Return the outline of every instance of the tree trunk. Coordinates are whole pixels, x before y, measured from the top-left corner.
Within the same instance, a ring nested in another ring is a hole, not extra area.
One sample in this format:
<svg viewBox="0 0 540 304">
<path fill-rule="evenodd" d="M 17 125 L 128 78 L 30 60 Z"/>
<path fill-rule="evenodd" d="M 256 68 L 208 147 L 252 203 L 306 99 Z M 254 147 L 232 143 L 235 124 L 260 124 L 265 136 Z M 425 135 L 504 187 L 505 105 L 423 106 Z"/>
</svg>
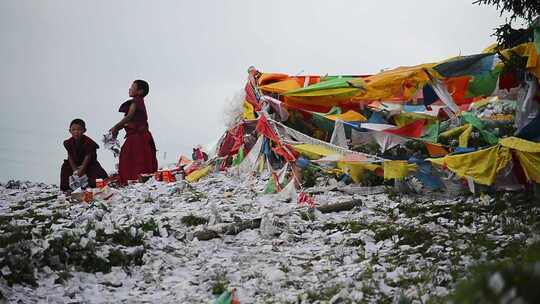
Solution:
<svg viewBox="0 0 540 304">
<path fill-rule="evenodd" d="M 261 222 L 261 218 L 257 218 L 255 219 L 242 221 L 240 222 L 231 223 L 223 227 L 221 227 L 217 230 L 207 229 L 195 232 L 193 236 L 202 241 L 211 240 L 209 239 L 219 238 L 221 234 L 228 235 L 236 235 L 242 231 L 249 229 L 255 229 L 260 227 Z"/>
<path fill-rule="evenodd" d="M 205 241 L 221 237 L 221 235 L 236 235 L 241 232 L 248 229 L 256 229 L 260 227 L 261 222 L 261 218 L 254 218 L 256 219 L 246 220 L 239 222 L 231 223 L 213 230 L 214 229 L 206 229 L 199 231 L 194 232 L 193 237 L 198 239 L 201 241 Z M 344 202 L 332 204 L 328 204 L 320 206 L 317 209 L 323 213 L 329 213 L 334 212 L 347 211 L 352 209 L 357 206 L 362 206 L 362 201 L 356 198 L 355 200 Z"/>
<path fill-rule="evenodd" d="M 344 211 L 352 210 L 354 207 L 362 205 L 362 201 L 359 199 L 355 199 L 355 200 L 344 202 L 337 203 L 333 204 L 328 204 L 317 207 L 317 211 L 318 210 L 323 213 L 328 213 Z"/>
</svg>

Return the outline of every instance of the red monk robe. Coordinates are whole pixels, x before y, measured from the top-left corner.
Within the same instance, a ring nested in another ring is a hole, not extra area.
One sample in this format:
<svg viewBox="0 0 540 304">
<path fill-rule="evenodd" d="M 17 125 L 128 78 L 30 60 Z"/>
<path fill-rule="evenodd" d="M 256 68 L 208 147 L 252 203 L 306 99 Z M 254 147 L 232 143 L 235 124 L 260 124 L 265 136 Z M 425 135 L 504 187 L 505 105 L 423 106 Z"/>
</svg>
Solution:
<svg viewBox="0 0 540 304">
<path fill-rule="evenodd" d="M 158 167 L 156 156 L 156 147 L 152 135 L 149 130 L 147 113 L 143 97 L 137 96 L 132 99 L 125 102 L 120 106 L 119 111 L 127 114 L 132 103 L 136 105 L 136 110 L 132 119 L 125 125 L 126 139 L 121 149 L 119 160 L 119 180 L 120 184 L 125 185 L 130 180 L 138 180 L 140 174 L 155 173 Z"/>
<path fill-rule="evenodd" d="M 81 166 L 86 156 L 90 155 L 90 161 L 87 166 L 83 171 L 83 174 L 86 174 L 88 178 L 88 183 L 90 187 L 96 187 L 96 178 L 106 178 L 108 177 L 106 172 L 97 160 L 97 156 L 96 151 L 99 147 L 94 141 L 85 135 L 82 135 L 79 141 L 72 137 L 64 141 L 64 146 L 67 151 L 68 155 L 74 162 L 77 167 Z M 60 190 L 65 191 L 70 190 L 69 182 L 69 178 L 74 172 L 68 160 L 64 160 L 61 169 L 61 173 Z"/>
</svg>

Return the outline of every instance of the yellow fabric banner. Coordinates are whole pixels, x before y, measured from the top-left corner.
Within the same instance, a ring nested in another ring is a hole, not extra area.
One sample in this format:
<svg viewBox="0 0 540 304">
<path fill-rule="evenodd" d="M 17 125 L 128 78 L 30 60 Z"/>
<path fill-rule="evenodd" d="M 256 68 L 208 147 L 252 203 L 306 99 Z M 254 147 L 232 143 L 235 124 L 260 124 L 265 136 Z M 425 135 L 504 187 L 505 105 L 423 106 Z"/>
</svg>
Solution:
<svg viewBox="0 0 540 304">
<path fill-rule="evenodd" d="M 325 147 L 321 145 L 309 144 L 301 144 L 299 145 L 295 145 L 293 146 L 295 150 L 311 159 L 318 159 L 324 156 L 334 155 L 339 153 L 335 151 Z"/>
<path fill-rule="evenodd" d="M 209 173 L 213 166 L 209 165 L 201 169 L 195 171 L 189 174 L 185 179 L 189 182 L 193 182 L 197 181 L 201 178 L 209 174 Z"/>
<path fill-rule="evenodd" d="M 527 57 L 527 62 L 526 67 L 531 73 L 535 75 L 538 81 L 540 82 L 540 54 L 537 53 L 536 48 L 534 42 L 528 42 L 519 45 L 513 48 L 500 51 L 508 59 L 510 58 L 510 54 L 513 52 L 523 57 Z"/>
<path fill-rule="evenodd" d="M 381 167 L 382 166 L 374 164 L 368 163 L 358 163 L 342 162 L 338 162 L 337 167 L 341 169 L 345 172 L 349 174 L 354 182 L 357 183 L 362 181 L 362 175 L 363 177 L 365 170 L 374 171 Z"/>
<path fill-rule="evenodd" d="M 439 74 L 431 68 L 436 64 L 429 63 L 408 67 L 401 67 L 383 72 L 363 79 L 352 80 L 351 83 L 363 88 L 351 99 L 356 101 L 367 100 L 376 100 L 396 98 L 400 100 L 410 100 L 416 93 L 418 89 L 422 87 L 430 80 L 424 69 L 426 69 L 434 76 Z"/>
<path fill-rule="evenodd" d="M 428 124 L 437 121 L 437 117 L 430 116 L 425 114 L 414 113 L 408 112 L 402 112 L 402 113 L 392 116 L 397 127 L 402 127 L 418 120 L 424 119 L 429 121 L 425 124 Z"/>
<path fill-rule="evenodd" d="M 527 178 L 537 183 L 540 183 L 540 143 L 533 142 L 525 140 L 520 138 L 514 137 L 508 137 L 500 140 L 499 144 L 505 147 L 513 149 L 522 167 Z"/>
<path fill-rule="evenodd" d="M 433 159 L 427 159 L 431 162 L 440 166 L 445 167 L 460 177 L 469 177 L 473 178 L 475 182 L 485 185 L 491 185 L 495 180 L 497 173 L 504 168 L 511 159 L 511 154 L 509 148 L 498 145 L 493 147 L 486 149 L 464 154 L 450 155 L 441 158 Z"/>
<path fill-rule="evenodd" d="M 340 120 L 349 122 L 352 121 L 367 121 L 367 118 L 361 114 L 355 111 L 351 110 L 348 111 L 342 114 L 332 115 L 325 115 L 326 118 L 333 120 L 340 119 Z"/>
<path fill-rule="evenodd" d="M 531 180 L 537 183 L 540 183 L 540 153 L 534 153 L 518 151 L 514 151 L 519 160 L 525 174 L 528 180 Z"/>
<path fill-rule="evenodd" d="M 255 115 L 253 106 L 249 103 L 246 101 L 244 101 L 243 106 L 243 119 L 246 120 L 251 120 L 255 119 Z"/>
<path fill-rule="evenodd" d="M 483 107 L 493 102 L 499 102 L 499 101 L 498 97 L 494 96 L 496 97 L 490 97 L 484 98 L 480 100 L 475 101 L 470 104 L 470 109 L 478 109 Z"/>
<path fill-rule="evenodd" d="M 409 175 L 410 172 L 416 170 L 416 165 L 412 164 L 408 164 L 407 161 L 395 160 L 388 161 L 384 161 L 383 167 L 384 171 L 384 179 L 402 179 Z"/>
<path fill-rule="evenodd" d="M 468 125 L 468 126 L 459 137 L 459 147 L 466 147 L 468 146 L 468 142 L 473 129 L 472 125 Z"/>
<path fill-rule="evenodd" d="M 448 130 L 442 133 L 440 133 L 439 137 L 444 138 L 453 137 L 451 136 L 459 135 L 466 131 L 467 128 L 469 128 L 469 124 L 464 124 L 464 125 Z"/>
<path fill-rule="evenodd" d="M 274 93 L 278 93 L 280 94 L 287 91 L 301 88 L 300 84 L 294 79 L 288 79 L 286 80 L 285 80 L 266 85 L 260 86 L 259 89 L 265 92 Z"/>
<path fill-rule="evenodd" d="M 540 152 L 540 143 L 528 141 L 527 140 L 516 137 L 508 137 L 506 138 L 500 139 L 499 144 L 506 147 L 517 150 L 525 152 L 529 152 L 538 153 Z"/>
</svg>

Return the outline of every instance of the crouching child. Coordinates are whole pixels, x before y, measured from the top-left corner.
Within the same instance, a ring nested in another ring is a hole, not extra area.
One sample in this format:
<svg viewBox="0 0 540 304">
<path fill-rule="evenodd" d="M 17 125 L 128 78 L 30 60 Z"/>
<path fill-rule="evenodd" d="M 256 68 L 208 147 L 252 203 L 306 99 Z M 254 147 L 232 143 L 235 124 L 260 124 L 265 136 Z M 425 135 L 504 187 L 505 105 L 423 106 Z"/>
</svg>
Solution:
<svg viewBox="0 0 540 304">
<path fill-rule="evenodd" d="M 70 124 L 69 130 L 71 137 L 62 143 L 67 151 L 68 159 L 63 162 L 61 169 L 60 187 L 62 191 L 67 191 L 72 190 L 70 186 L 70 177 L 73 175 L 79 177 L 87 177 L 89 187 L 96 187 L 96 178 L 108 178 L 107 174 L 98 161 L 96 151 L 99 147 L 94 141 L 84 134 L 86 131 L 85 122 L 81 119 L 74 119 Z"/>
</svg>

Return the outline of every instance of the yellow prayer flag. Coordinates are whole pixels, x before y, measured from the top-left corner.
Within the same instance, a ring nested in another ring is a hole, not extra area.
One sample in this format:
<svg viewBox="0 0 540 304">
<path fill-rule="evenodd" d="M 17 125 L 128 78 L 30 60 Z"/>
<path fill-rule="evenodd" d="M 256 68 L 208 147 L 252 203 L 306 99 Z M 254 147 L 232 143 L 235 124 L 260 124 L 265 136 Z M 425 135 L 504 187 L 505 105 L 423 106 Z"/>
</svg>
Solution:
<svg viewBox="0 0 540 304">
<path fill-rule="evenodd" d="M 469 126 L 469 124 L 465 124 L 465 125 L 460 126 L 446 131 L 442 133 L 440 133 L 439 137 L 444 138 L 452 137 L 453 136 L 462 134 Z"/>
<path fill-rule="evenodd" d="M 243 119 L 246 120 L 251 120 L 255 119 L 255 115 L 253 106 L 249 103 L 246 101 L 244 101 L 243 106 Z"/>
<path fill-rule="evenodd" d="M 318 159 L 324 156 L 334 155 L 336 154 L 340 154 L 340 153 L 321 145 L 309 144 L 301 144 L 299 145 L 295 145 L 293 146 L 295 150 L 311 159 Z"/>
<path fill-rule="evenodd" d="M 461 147 L 465 148 L 468 146 L 468 142 L 473 129 L 472 125 L 468 125 L 468 126 L 459 137 L 459 147 Z"/>
<path fill-rule="evenodd" d="M 354 182 L 357 183 L 362 181 L 362 177 L 364 174 L 365 170 L 374 171 L 382 166 L 374 164 L 368 163 L 358 163 L 342 162 L 338 162 L 337 167 L 348 173 L 351 177 Z"/>
<path fill-rule="evenodd" d="M 514 137 L 508 137 L 500 140 L 500 145 L 513 149 L 519 161 L 528 180 L 531 180 L 537 183 L 540 183 L 540 143 L 533 142 L 525 140 L 520 138 Z"/>
<path fill-rule="evenodd" d="M 352 121 L 367 121 L 367 118 L 360 113 L 357 112 L 352 110 L 350 110 L 346 112 L 347 113 L 332 115 L 325 115 L 326 118 L 333 120 L 340 119 L 340 120 L 349 122 Z"/>
<path fill-rule="evenodd" d="M 477 183 L 485 185 L 491 185 L 495 180 L 497 173 L 508 164 L 511 159 L 511 154 L 508 148 L 498 145 L 490 148 L 469 153 L 453 155 L 448 155 L 444 157 L 435 159 L 427 159 L 431 162 L 440 166 L 445 167 L 460 177 L 471 177 Z"/>
<path fill-rule="evenodd" d="M 194 171 L 187 176 L 185 177 L 186 181 L 190 182 L 194 182 L 207 175 L 208 175 L 212 167 L 212 165 L 209 165 L 201 169 Z"/>
<path fill-rule="evenodd" d="M 407 161 L 397 160 L 388 160 L 384 162 L 383 166 L 384 172 L 384 179 L 402 179 L 409 175 L 409 171 L 414 171 L 417 167 L 413 164 L 408 164 Z"/>
</svg>

